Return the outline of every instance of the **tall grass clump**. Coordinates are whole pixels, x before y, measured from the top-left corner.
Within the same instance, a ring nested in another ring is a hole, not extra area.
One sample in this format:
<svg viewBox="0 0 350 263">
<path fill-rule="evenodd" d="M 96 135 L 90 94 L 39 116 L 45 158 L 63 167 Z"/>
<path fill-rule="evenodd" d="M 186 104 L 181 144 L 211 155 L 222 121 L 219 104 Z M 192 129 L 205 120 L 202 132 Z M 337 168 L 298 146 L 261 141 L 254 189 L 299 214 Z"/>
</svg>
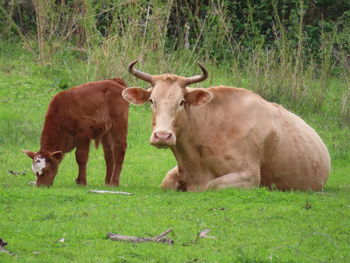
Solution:
<svg viewBox="0 0 350 263">
<path fill-rule="evenodd" d="M 228 51 L 230 53 L 231 69 L 234 76 L 234 81 L 247 88 L 255 91 L 267 99 L 284 104 L 297 111 L 321 111 L 327 102 L 327 98 L 331 95 L 331 82 L 336 78 L 341 79 L 342 85 L 346 86 L 346 79 L 349 72 L 347 68 L 334 59 L 333 51 L 338 39 L 339 30 L 336 26 L 333 32 L 321 32 L 321 43 L 316 53 L 312 53 L 311 48 L 305 43 L 308 36 L 304 29 L 304 19 L 305 13 L 303 1 L 300 1 L 287 29 L 274 0 L 273 9 L 272 32 L 274 36 L 274 41 L 267 43 L 266 39 L 256 27 L 254 16 L 257 11 L 250 7 L 246 27 L 251 29 L 250 45 L 244 45 L 244 41 L 240 42 L 236 40 Z M 213 5 L 216 14 L 223 14 L 227 13 L 225 6 Z M 226 35 L 227 42 L 234 38 L 232 31 L 225 30 L 219 35 Z M 221 16 L 219 30 L 229 23 Z M 337 115 L 341 114 L 341 108 L 336 108 L 331 113 Z M 336 68 L 342 73 L 337 76 L 331 71 Z"/>
<path fill-rule="evenodd" d="M 67 83 L 59 86 L 68 86 L 88 81 L 118 76 L 124 78 L 132 84 L 141 82 L 130 77 L 127 73 L 127 65 L 137 57 L 140 61 L 139 66 L 143 70 L 154 74 L 169 72 L 184 75 L 196 74 L 198 70 L 195 62 L 200 61 L 210 69 L 211 77 L 208 83 L 214 85 L 223 84 L 251 89 L 269 100 L 281 103 L 298 112 L 320 112 L 329 114 L 343 120 L 349 119 L 349 62 L 350 42 L 349 38 L 350 16 L 350 5 L 340 3 L 328 12 L 338 20 L 325 19 L 321 8 L 303 0 L 281 1 L 234 2 L 224 0 L 210 1 L 206 4 L 195 2 L 169 0 L 165 1 L 93 1 L 89 0 L 65 1 L 34 0 L 24 8 L 20 1 L 15 1 L 19 7 L 32 11 L 35 15 L 35 21 L 28 20 L 27 24 L 32 25 L 31 31 L 23 34 L 14 14 L 10 15 L 8 6 L 1 9 L 9 27 L 17 26 L 15 32 L 21 32 L 22 39 L 31 44 L 37 55 L 39 63 L 45 67 L 60 67 L 65 69 L 64 75 Z M 331 88 L 335 81 L 342 89 L 336 92 Z M 329 103 L 329 97 L 335 97 L 337 104 Z"/>
<path fill-rule="evenodd" d="M 163 57 L 165 53 L 166 27 L 170 15 L 172 0 L 163 4 L 154 2 L 156 7 L 153 8 L 151 4 L 146 4 L 139 0 L 133 4 L 123 5 L 117 5 L 113 7 L 113 13 L 109 14 L 108 22 L 104 28 L 104 36 L 100 38 L 100 41 L 93 46 L 90 47 L 87 66 L 94 70 L 93 74 L 98 78 L 106 78 L 112 76 L 120 76 L 127 77 L 126 70 L 126 65 L 136 58 L 142 61 L 148 61 L 148 63 L 156 72 L 167 68 L 167 59 Z M 144 70 L 150 70 L 149 66 Z"/>
</svg>

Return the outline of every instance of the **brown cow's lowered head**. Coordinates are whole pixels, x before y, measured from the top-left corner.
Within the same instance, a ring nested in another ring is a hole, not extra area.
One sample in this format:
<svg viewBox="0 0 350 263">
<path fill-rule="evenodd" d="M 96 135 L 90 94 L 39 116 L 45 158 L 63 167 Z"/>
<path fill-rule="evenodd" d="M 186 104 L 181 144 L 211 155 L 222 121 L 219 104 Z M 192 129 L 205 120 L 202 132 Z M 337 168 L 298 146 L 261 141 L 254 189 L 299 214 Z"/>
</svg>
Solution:
<svg viewBox="0 0 350 263">
<path fill-rule="evenodd" d="M 205 68 L 199 64 L 204 75 L 189 77 L 184 77 L 170 74 L 156 75 L 151 75 L 132 68 L 137 63 L 137 59 L 129 65 L 129 72 L 133 75 L 152 84 L 152 88 L 146 90 L 137 87 L 125 89 L 122 95 L 124 99 L 133 104 L 140 105 L 147 101 L 150 102 L 152 110 L 152 134 L 150 140 L 151 144 L 159 148 L 173 147 L 176 143 L 177 136 L 186 122 L 189 107 L 202 105 L 208 103 L 212 98 L 212 94 L 204 90 L 190 90 L 185 87 L 194 83 L 203 81 L 207 78 L 208 74 Z"/>
<path fill-rule="evenodd" d="M 36 187 L 43 186 L 51 186 L 57 173 L 59 164 L 63 158 L 63 154 L 61 151 L 49 152 L 44 150 L 40 150 L 40 151 L 36 153 L 27 150 L 23 150 L 24 153 L 33 160 L 32 165 L 32 170 L 36 177 Z"/>
</svg>

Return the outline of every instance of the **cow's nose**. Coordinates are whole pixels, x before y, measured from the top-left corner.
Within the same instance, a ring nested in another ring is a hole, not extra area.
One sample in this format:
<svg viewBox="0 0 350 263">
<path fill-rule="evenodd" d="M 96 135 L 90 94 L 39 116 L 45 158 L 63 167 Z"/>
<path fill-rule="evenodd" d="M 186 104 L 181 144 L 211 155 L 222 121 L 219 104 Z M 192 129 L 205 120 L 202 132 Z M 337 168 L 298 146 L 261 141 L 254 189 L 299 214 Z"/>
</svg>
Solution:
<svg viewBox="0 0 350 263">
<path fill-rule="evenodd" d="M 174 134 L 170 131 L 157 131 L 153 133 L 153 135 L 151 139 L 151 144 L 158 146 L 167 146 L 174 145 L 175 143 L 175 138 Z"/>
<path fill-rule="evenodd" d="M 172 135 L 172 133 L 171 132 L 161 131 L 159 132 L 155 132 L 154 135 L 155 139 L 161 141 L 169 141 L 171 139 Z"/>
</svg>

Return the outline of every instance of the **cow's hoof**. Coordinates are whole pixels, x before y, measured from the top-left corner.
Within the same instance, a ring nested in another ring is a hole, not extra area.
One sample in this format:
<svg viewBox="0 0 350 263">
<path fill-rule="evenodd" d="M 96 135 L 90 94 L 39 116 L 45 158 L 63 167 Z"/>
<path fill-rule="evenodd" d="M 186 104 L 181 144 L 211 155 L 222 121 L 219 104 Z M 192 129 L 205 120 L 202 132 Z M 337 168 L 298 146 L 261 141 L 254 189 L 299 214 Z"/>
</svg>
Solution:
<svg viewBox="0 0 350 263">
<path fill-rule="evenodd" d="M 77 179 L 75 181 L 77 185 L 84 186 L 88 185 L 87 184 L 86 181 L 81 180 Z"/>
<path fill-rule="evenodd" d="M 112 187 L 119 187 L 119 182 L 117 183 L 112 183 L 106 184 L 107 186 Z"/>
</svg>

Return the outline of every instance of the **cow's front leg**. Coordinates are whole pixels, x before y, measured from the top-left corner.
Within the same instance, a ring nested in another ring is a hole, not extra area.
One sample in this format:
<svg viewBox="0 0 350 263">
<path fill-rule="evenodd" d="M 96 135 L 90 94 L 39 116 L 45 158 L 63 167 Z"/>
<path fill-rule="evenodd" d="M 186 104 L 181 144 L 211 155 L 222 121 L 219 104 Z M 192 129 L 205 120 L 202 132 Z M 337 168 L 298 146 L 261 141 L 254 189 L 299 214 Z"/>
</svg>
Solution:
<svg viewBox="0 0 350 263">
<path fill-rule="evenodd" d="M 161 184 L 161 188 L 167 190 L 173 189 L 177 190 L 179 185 L 179 180 L 178 167 L 176 166 L 168 172 L 166 176 L 163 180 Z"/>
<path fill-rule="evenodd" d="M 168 172 L 166 176 L 163 180 L 161 184 L 161 188 L 166 190 L 170 190 L 172 189 L 182 191 L 187 191 L 186 186 L 184 182 L 180 180 L 180 178 L 178 170 L 178 166 L 176 166 Z"/>
<path fill-rule="evenodd" d="M 89 149 L 89 141 L 87 141 L 78 145 L 75 153 L 76 159 L 77 164 L 78 162 L 79 169 L 79 173 L 77 178 L 76 179 L 76 183 L 80 185 L 86 185 L 86 168 L 88 159 Z"/>
<path fill-rule="evenodd" d="M 207 184 L 206 189 L 207 190 L 212 190 L 232 187 L 233 188 L 250 188 L 259 187 L 260 185 L 260 174 L 259 170 L 255 170 L 257 171 L 241 171 L 243 172 L 232 173 L 226 174 L 211 181 Z"/>
</svg>

